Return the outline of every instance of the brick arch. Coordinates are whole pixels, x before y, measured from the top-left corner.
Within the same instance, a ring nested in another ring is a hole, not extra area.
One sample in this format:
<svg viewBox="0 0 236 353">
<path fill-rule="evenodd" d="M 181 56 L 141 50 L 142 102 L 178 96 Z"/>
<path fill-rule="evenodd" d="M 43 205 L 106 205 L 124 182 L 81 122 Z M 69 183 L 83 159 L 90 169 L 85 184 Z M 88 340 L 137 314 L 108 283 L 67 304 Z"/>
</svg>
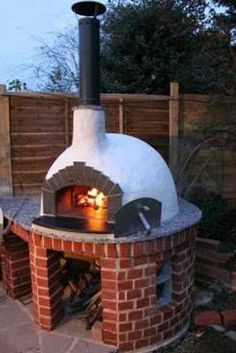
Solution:
<svg viewBox="0 0 236 353">
<path fill-rule="evenodd" d="M 57 215 L 56 198 L 56 193 L 62 189 L 69 186 L 78 185 L 87 185 L 91 187 L 94 187 L 105 194 L 108 200 L 108 215 L 107 217 L 109 222 L 114 222 L 116 214 L 122 205 L 122 200 L 123 192 L 118 184 L 115 183 L 108 177 L 101 172 L 93 168 L 88 166 L 83 162 L 75 162 L 72 166 L 68 166 L 65 168 L 60 170 L 56 173 L 49 179 L 44 181 L 42 188 L 43 212 L 46 215 Z"/>
</svg>

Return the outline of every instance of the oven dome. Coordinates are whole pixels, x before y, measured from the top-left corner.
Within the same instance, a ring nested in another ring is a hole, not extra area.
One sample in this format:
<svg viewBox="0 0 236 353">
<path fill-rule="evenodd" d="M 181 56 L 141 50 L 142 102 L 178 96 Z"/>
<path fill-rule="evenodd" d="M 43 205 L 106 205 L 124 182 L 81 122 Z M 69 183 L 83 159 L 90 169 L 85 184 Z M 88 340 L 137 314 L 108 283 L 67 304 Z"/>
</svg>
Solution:
<svg viewBox="0 0 236 353">
<path fill-rule="evenodd" d="M 162 222 L 170 219 L 178 213 L 178 203 L 176 190 L 172 176 L 166 163 L 157 151 L 146 143 L 139 139 L 127 135 L 111 133 L 106 133 L 105 128 L 105 117 L 104 110 L 99 106 L 81 106 L 74 109 L 74 124 L 72 145 L 63 152 L 55 161 L 52 165 L 47 174 L 46 179 L 47 180 L 64 168 L 71 166 L 76 162 L 84 162 L 88 166 L 98 170 L 111 179 L 114 183 L 118 183 L 123 192 L 122 206 L 135 199 L 147 197 L 154 198 L 162 203 L 162 211 L 161 220 Z"/>
</svg>

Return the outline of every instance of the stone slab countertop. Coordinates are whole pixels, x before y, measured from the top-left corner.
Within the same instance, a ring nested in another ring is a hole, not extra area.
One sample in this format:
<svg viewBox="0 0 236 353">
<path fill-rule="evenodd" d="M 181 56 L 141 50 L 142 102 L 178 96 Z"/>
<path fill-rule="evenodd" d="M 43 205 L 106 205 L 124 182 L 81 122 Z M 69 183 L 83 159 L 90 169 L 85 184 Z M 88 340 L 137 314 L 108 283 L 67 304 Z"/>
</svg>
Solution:
<svg viewBox="0 0 236 353">
<path fill-rule="evenodd" d="M 135 242 L 137 241 L 150 240 L 164 237 L 181 232 L 190 227 L 198 224 L 202 217 L 202 213 L 199 208 L 188 202 L 180 198 L 179 199 L 179 211 L 177 215 L 171 219 L 161 224 L 158 228 L 152 229 L 151 233 L 147 236 L 145 232 L 140 232 L 132 236 L 121 238 L 104 238 L 101 236 L 94 236 L 93 238 L 84 236 L 82 239 L 79 235 L 78 237 L 67 232 L 63 236 L 53 234 L 53 229 L 51 234 L 47 233 L 48 234 L 39 233 L 48 237 L 64 239 L 65 240 L 71 240 L 75 242 L 80 242 L 113 243 Z M 36 218 L 40 216 L 40 207 L 39 203 L 36 203 L 29 199 L 20 197 L 11 197 L 9 198 L 0 199 L 0 205 L 6 218 L 13 221 L 28 231 L 32 231 L 32 221 Z"/>
</svg>

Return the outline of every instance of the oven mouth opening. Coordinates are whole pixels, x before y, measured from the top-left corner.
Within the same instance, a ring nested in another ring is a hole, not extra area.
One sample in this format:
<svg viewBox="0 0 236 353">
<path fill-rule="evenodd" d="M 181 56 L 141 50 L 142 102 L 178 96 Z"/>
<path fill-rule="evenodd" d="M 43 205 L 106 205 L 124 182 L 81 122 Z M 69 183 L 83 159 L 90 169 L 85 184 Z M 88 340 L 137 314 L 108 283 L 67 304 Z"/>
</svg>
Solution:
<svg viewBox="0 0 236 353">
<path fill-rule="evenodd" d="M 57 216 L 64 217 L 69 217 L 83 219 L 87 220 L 87 222 L 99 221 L 105 223 L 107 222 L 107 217 L 108 203 L 107 198 L 105 194 L 99 190 L 93 187 L 86 185 L 76 185 L 74 186 L 69 186 L 57 191 L 56 198 L 57 212 Z"/>
<path fill-rule="evenodd" d="M 87 185 L 71 185 L 58 190 L 55 195 L 56 207 L 56 211 L 55 215 L 45 215 L 38 218 L 33 221 L 33 224 L 43 228 L 47 228 L 59 231 L 74 233 L 79 232 L 79 233 L 108 234 L 112 234 L 114 231 L 114 224 L 108 221 L 108 197 L 101 191 L 94 187 Z"/>
</svg>

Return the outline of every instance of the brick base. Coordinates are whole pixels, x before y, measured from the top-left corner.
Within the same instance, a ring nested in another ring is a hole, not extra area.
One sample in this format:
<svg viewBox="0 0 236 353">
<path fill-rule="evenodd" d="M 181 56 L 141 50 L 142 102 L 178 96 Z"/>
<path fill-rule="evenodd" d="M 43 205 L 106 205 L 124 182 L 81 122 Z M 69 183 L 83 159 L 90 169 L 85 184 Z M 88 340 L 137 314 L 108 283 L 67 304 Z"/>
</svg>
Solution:
<svg viewBox="0 0 236 353">
<path fill-rule="evenodd" d="M 171 341 L 186 329 L 191 315 L 193 298 L 192 292 L 194 277 L 195 245 L 196 231 L 194 227 L 179 233 L 157 239 L 118 244 L 114 243 L 90 243 L 67 241 L 48 237 L 33 233 L 26 234 L 19 226 L 14 226 L 14 230 L 19 237 L 11 235 L 4 245 L 6 267 L 3 267 L 5 288 L 13 294 L 19 297 L 17 278 L 12 277 L 12 271 L 19 270 L 18 264 L 27 267 L 27 288 L 29 292 L 29 260 L 26 243 L 20 237 L 29 241 L 33 302 L 33 312 L 35 320 L 43 329 L 52 330 L 62 317 L 62 290 L 60 276 L 60 257 L 62 253 L 82 256 L 86 255 L 92 259 L 99 259 L 101 266 L 101 276 L 103 315 L 102 335 L 105 343 L 117 346 L 122 352 L 140 349 L 144 347 L 159 347 Z M 172 282 L 171 299 L 168 305 L 158 308 L 156 293 L 156 275 L 164 261 L 170 261 L 172 265 L 171 282 Z M 13 268 L 8 268 L 14 263 Z M 13 257 L 17 251 L 17 256 Z M 18 271 L 18 275 L 22 274 Z"/>
</svg>

